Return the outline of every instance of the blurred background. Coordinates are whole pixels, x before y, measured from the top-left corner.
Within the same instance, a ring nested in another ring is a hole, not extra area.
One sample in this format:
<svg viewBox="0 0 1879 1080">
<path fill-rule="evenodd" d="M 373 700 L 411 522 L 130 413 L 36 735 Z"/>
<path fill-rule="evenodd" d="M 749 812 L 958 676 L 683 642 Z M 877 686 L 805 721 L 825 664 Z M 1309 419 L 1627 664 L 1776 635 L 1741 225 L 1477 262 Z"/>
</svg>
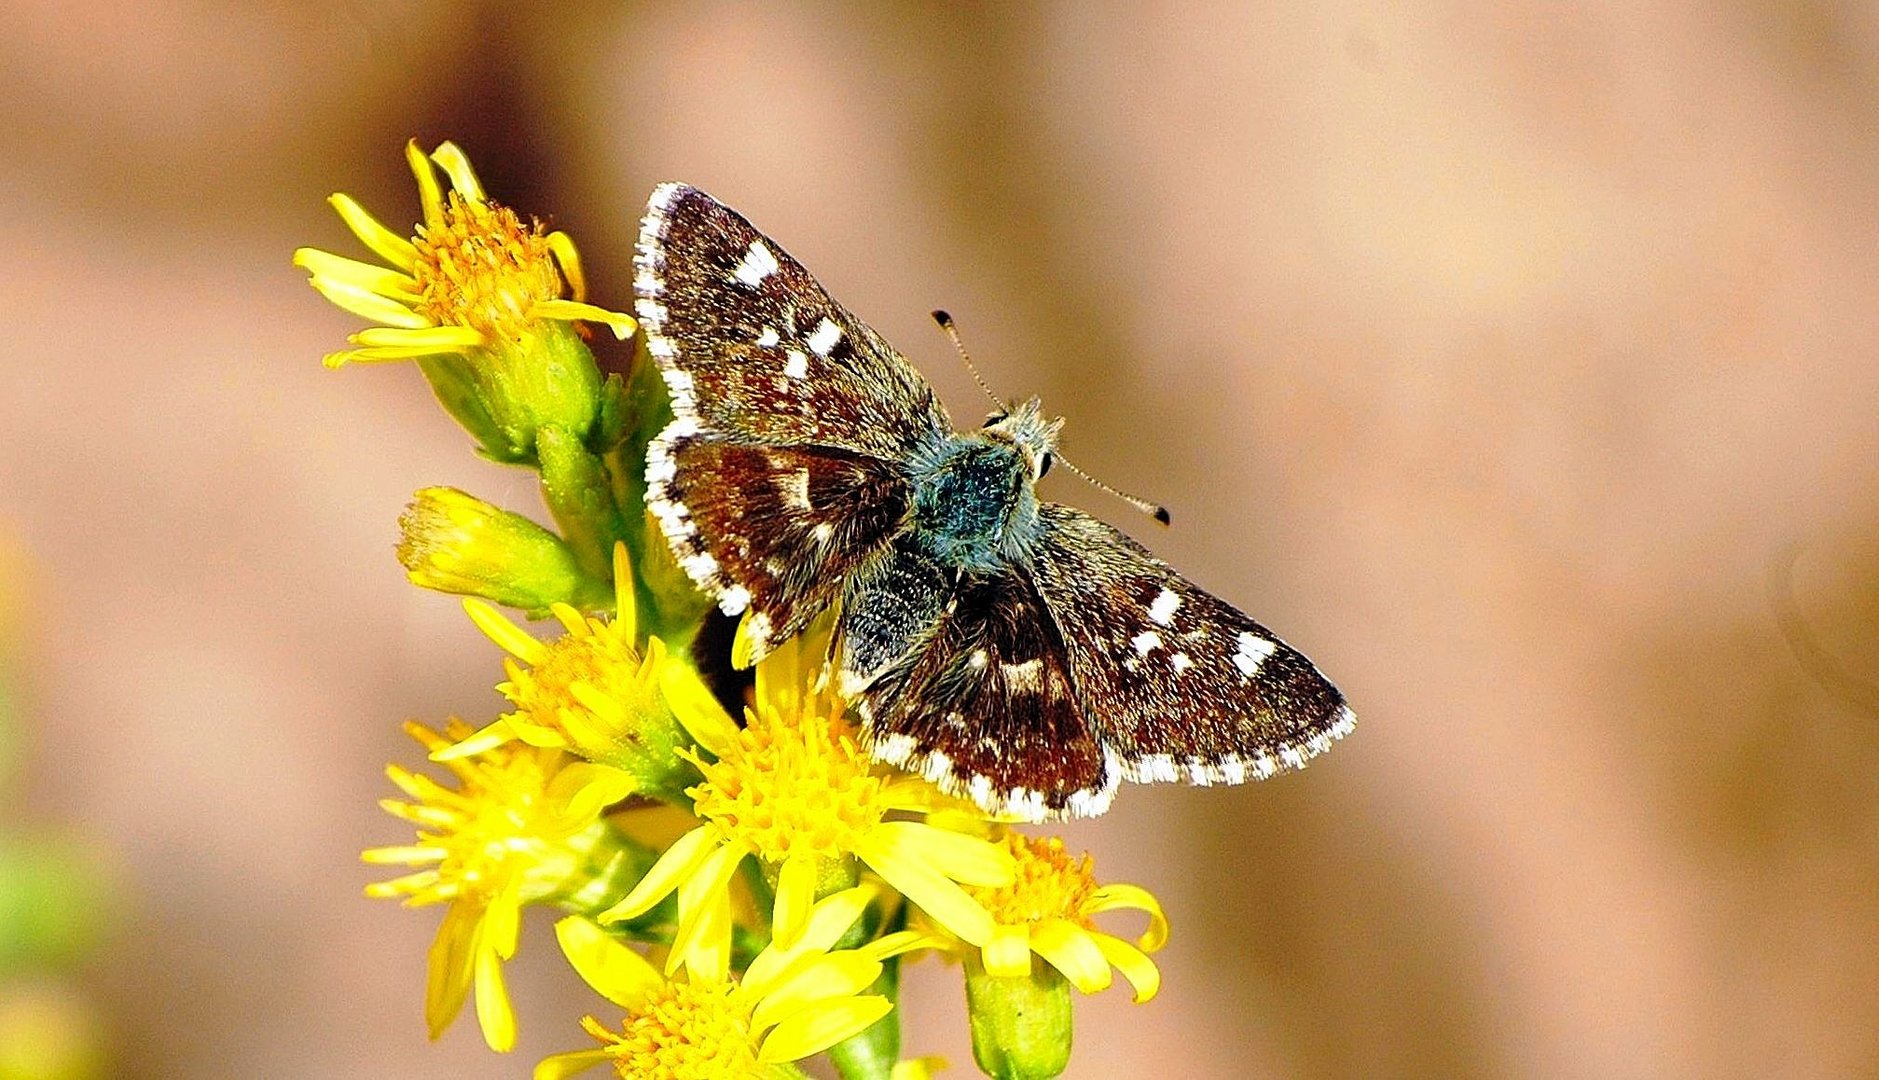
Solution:
<svg viewBox="0 0 1879 1080">
<path fill-rule="evenodd" d="M 409 588 L 392 554 L 396 515 L 414 488 L 446 483 L 533 513 L 532 476 L 479 462 L 412 367 L 321 369 L 357 321 L 320 300 L 288 260 L 298 244 L 360 254 L 323 198 L 345 189 L 394 226 L 418 215 L 402 142 L 458 140 L 495 197 L 573 233 L 603 305 L 629 307 L 630 238 L 653 183 L 685 178 L 741 209 L 922 366 L 964 422 L 985 408 L 925 313 L 948 307 L 992 384 L 1067 416 L 1064 448 L 1089 472 L 1174 508 L 1165 533 L 1059 471 L 1047 493 L 1108 517 L 1311 654 L 1355 703 L 1358 732 L 1305 772 L 1240 789 L 1128 788 L 1108 817 L 1069 830 L 1106 876 L 1154 888 L 1175 923 L 1161 998 L 1137 1008 L 1120 991 L 1080 1000 L 1073 1077 L 1854 1077 L 1879 1075 L 1879 323 L 1879 7 L 1823 0 L 1753 3 L 803 6 L 433 3 L 0 3 L 0 298 L 10 327 L 0 383 L 0 533 L 10 551 L 4 836 L 77 836 L 108 889 L 98 949 L 60 952 L 57 995 L 127 1077 L 519 1077 L 539 1054 L 583 1045 L 574 1018 L 595 1006 L 535 921 L 511 976 L 524 1030 L 516 1056 L 491 1056 L 467 1017 L 433 1047 L 421 1025 L 423 961 L 439 913 L 364 900 L 358 849 L 407 837 L 377 806 L 385 761 L 411 759 L 400 719 L 494 716 L 498 657 L 450 598 Z M 909 972 L 907 1045 L 972 1074 L 957 974 L 926 965 Z"/>
</svg>

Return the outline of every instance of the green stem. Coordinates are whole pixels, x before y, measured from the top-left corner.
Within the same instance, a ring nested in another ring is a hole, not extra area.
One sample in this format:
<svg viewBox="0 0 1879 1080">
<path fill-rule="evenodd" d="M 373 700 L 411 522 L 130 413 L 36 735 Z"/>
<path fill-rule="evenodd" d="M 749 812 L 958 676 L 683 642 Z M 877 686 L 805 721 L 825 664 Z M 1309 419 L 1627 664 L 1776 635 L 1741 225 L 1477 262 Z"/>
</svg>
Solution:
<svg viewBox="0 0 1879 1080">
<path fill-rule="evenodd" d="M 590 453 L 580 438 L 559 428 L 545 427 L 536 433 L 536 447 L 540 466 L 543 497 L 584 572 L 606 582 L 612 579 L 612 550 L 615 542 L 627 538 L 622 517 L 614 501 L 611 478 L 602 459 Z"/>
</svg>

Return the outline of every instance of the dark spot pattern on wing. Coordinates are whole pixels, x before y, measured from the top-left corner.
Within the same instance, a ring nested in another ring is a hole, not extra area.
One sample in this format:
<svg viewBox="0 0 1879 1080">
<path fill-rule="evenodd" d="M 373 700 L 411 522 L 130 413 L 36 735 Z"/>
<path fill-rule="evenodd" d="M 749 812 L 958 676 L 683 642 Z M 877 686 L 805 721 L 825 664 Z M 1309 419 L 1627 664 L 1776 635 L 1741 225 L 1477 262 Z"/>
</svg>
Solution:
<svg viewBox="0 0 1879 1080">
<path fill-rule="evenodd" d="M 929 385 L 885 340 L 838 304 L 800 264 L 736 213 L 697 189 L 669 183 L 656 191 L 643 224 L 636 264 L 636 306 L 649 352 L 664 372 L 677 416 L 696 420 L 700 433 L 746 443 L 834 446 L 892 461 L 952 426 Z"/>
<path fill-rule="evenodd" d="M 865 690 L 863 715 L 876 756 L 927 776 L 948 792 L 972 799 L 989 811 L 1035 820 L 1099 814 L 1113 795 L 1117 774 L 1080 708 L 1070 676 L 1068 654 L 1034 587 L 1021 572 L 964 579 L 931 633 Z"/>
<path fill-rule="evenodd" d="M 1088 705 L 1129 779 L 1224 783 L 1263 778 L 1280 769 L 1299 766 L 1348 731 L 1353 720 L 1341 693 L 1304 657 L 1251 618 L 1193 584 L 1118 531 L 1078 510 L 1044 503 L 1035 560 L 1038 586 L 1065 640 L 1078 695 Z"/>
</svg>

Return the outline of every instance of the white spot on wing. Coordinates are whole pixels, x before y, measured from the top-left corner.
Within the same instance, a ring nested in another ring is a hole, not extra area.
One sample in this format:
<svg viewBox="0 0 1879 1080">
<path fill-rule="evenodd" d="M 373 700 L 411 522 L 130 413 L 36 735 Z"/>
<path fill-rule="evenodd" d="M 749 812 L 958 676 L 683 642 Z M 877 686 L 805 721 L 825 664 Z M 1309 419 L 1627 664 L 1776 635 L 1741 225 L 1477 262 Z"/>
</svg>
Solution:
<svg viewBox="0 0 1879 1080">
<path fill-rule="evenodd" d="M 1043 664 L 1041 658 L 1034 658 L 1022 663 L 1001 665 L 1008 689 L 1015 690 L 1035 690 L 1039 684 Z"/>
<path fill-rule="evenodd" d="M 828 522 L 819 522 L 812 530 L 813 537 L 819 543 L 825 544 L 832 538 L 834 531 L 833 525 Z"/>
<path fill-rule="evenodd" d="M 1181 598 L 1169 589 L 1163 588 L 1149 608 L 1149 618 L 1157 624 L 1165 627 L 1171 625 L 1172 618 L 1181 603 Z"/>
<path fill-rule="evenodd" d="M 807 510 L 813 509 L 809 494 L 810 476 L 807 468 L 793 470 L 794 471 L 778 478 L 777 485 L 782 494 L 786 505 L 796 509 Z"/>
<path fill-rule="evenodd" d="M 1177 673 L 1182 672 L 1191 667 L 1193 662 L 1187 653 L 1183 652 L 1176 652 L 1170 658 L 1170 662 Z"/>
<path fill-rule="evenodd" d="M 1252 678 L 1257 674 L 1263 662 L 1275 652 L 1277 647 L 1275 642 L 1262 638 L 1251 632 L 1241 632 L 1238 639 L 1239 647 L 1232 660 L 1246 678 Z"/>
<path fill-rule="evenodd" d="M 1151 631 L 1144 631 L 1130 640 L 1138 655 L 1144 656 L 1162 644 L 1162 640 L 1158 633 Z"/>
<path fill-rule="evenodd" d="M 799 350 L 792 349 L 789 353 L 787 362 L 783 372 L 792 379 L 801 379 L 806 377 L 808 371 L 806 354 Z"/>
<path fill-rule="evenodd" d="M 776 272 L 781 267 L 774 255 L 761 240 L 753 240 L 743 258 L 733 272 L 732 279 L 747 286 L 754 287 L 760 284 L 764 278 Z"/>
<path fill-rule="evenodd" d="M 749 605 L 752 596 L 743 585 L 732 585 L 719 594 L 718 601 L 720 609 L 727 616 L 740 615 Z M 704 558 L 711 558 L 707 553 Z"/>
<path fill-rule="evenodd" d="M 771 347 L 777 345 L 780 341 L 780 336 L 777 330 L 771 326 L 765 326 L 757 339 L 757 345 L 764 347 Z"/>
<path fill-rule="evenodd" d="M 817 355 L 826 358 L 842 337 L 842 329 L 825 316 L 806 340 L 809 349 Z"/>
</svg>

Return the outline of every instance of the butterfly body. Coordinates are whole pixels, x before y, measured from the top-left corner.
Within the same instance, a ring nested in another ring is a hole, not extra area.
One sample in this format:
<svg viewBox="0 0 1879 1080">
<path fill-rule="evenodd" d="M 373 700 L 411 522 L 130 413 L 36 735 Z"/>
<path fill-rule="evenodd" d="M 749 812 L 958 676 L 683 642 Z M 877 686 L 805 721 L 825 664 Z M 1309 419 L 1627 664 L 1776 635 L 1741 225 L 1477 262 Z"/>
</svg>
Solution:
<svg viewBox="0 0 1879 1080">
<path fill-rule="evenodd" d="M 913 499 L 909 526 L 939 561 L 963 572 L 994 573 L 1024 560 L 1038 531 L 1038 501 L 1033 487 L 1053 444 L 1055 427 L 1043 424 L 1034 400 L 976 432 L 951 435 L 935 442 L 929 450 L 911 455 L 908 477 Z"/>
<path fill-rule="evenodd" d="M 728 615 L 743 615 L 754 659 L 837 606 L 836 686 L 857 704 L 870 752 L 998 813 L 1031 820 L 1100 814 L 1121 779 L 1232 784 L 1303 764 L 1353 725 L 1341 694 L 1300 654 L 1094 517 L 1038 498 L 1034 485 L 1049 468 L 1061 421 L 1046 420 L 1035 398 L 993 415 L 980 430 L 956 431 L 928 385 L 881 337 L 835 302 L 798 263 L 736 213 L 686 185 L 666 184 L 654 191 L 636 254 L 637 314 L 671 396 L 675 420 L 648 448 L 647 500 L 680 564 Z"/>
</svg>

